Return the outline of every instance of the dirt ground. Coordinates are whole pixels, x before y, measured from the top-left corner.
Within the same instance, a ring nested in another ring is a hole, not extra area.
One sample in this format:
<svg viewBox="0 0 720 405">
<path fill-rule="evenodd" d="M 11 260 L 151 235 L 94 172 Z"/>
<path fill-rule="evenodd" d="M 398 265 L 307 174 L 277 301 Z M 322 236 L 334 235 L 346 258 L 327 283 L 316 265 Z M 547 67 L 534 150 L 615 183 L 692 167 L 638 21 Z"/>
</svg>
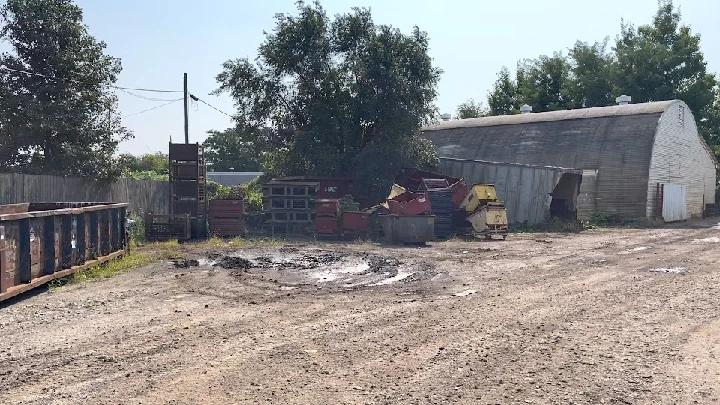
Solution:
<svg viewBox="0 0 720 405">
<path fill-rule="evenodd" d="M 516 234 L 504 242 L 444 242 L 425 247 L 387 247 L 371 244 L 294 243 L 283 247 L 225 248 L 210 250 L 184 245 L 186 261 L 156 263 L 107 280 L 68 286 L 15 299 L 0 308 L 0 404 L 205 404 L 272 403 L 284 404 L 511 403 L 564 404 L 576 403 L 683 404 L 720 403 L 720 224 L 715 221 L 668 229 L 603 229 L 574 234 Z"/>
</svg>

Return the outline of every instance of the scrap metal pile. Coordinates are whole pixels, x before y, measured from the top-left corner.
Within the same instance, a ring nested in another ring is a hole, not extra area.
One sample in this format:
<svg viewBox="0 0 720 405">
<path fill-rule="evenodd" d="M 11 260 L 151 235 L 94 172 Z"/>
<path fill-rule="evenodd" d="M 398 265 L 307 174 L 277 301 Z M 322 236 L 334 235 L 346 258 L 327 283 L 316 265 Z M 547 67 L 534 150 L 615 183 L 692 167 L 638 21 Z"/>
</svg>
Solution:
<svg viewBox="0 0 720 405">
<path fill-rule="evenodd" d="M 274 179 L 264 185 L 264 203 L 269 225 L 273 227 L 281 226 L 289 229 L 289 225 L 311 225 L 316 236 L 334 238 L 366 238 L 393 243 L 422 243 L 434 240 L 447 240 L 456 235 L 482 235 L 490 239 L 494 233 L 505 237 L 508 231 L 505 207 L 498 199 L 493 185 L 479 184 L 468 187 L 464 179 L 416 169 L 403 169 L 398 174 L 385 202 L 364 210 L 350 197 L 352 185 L 349 179 L 305 177 Z"/>
<path fill-rule="evenodd" d="M 494 233 L 504 237 L 507 233 L 507 217 L 504 206 L 498 199 L 493 185 L 474 185 L 469 188 L 463 178 L 456 178 L 432 172 L 413 169 L 403 169 L 396 177 L 395 181 L 385 202 L 362 211 L 355 207 L 350 208 L 339 199 L 318 199 L 315 204 L 315 234 L 319 236 L 336 237 L 368 237 L 374 240 L 383 240 L 389 243 L 422 243 L 434 240 L 447 240 L 458 234 L 482 235 L 489 239 Z"/>
<path fill-rule="evenodd" d="M 505 237 L 508 231 L 506 209 L 497 197 L 494 186 L 489 184 L 478 184 L 468 187 L 464 179 L 416 169 L 403 169 L 397 176 L 386 205 L 391 216 L 422 215 L 434 217 L 434 238 L 439 239 L 448 239 L 458 234 L 482 235 L 489 239 L 494 233 Z"/>
</svg>

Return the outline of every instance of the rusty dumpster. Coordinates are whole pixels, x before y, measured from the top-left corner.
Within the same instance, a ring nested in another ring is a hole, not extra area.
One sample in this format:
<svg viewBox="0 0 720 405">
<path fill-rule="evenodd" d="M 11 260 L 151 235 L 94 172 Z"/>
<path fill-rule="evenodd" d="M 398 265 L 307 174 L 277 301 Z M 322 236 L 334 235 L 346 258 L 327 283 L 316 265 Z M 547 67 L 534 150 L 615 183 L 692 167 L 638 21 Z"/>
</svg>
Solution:
<svg viewBox="0 0 720 405">
<path fill-rule="evenodd" d="M 423 244 L 435 240 L 434 229 L 435 216 L 421 215 L 414 216 L 406 215 L 382 215 L 381 220 L 385 243 L 393 244 Z"/>
<path fill-rule="evenodd" d="M 58 278 L 65 277 L 85 268 L 106 262 L 119 256 L 127 251 L 128 243 L 126 228 L 127 203 L 101 203 L 80 202 L 76 203 L 26 203 L 0 206 L 0 302 Z"/>
</svg>

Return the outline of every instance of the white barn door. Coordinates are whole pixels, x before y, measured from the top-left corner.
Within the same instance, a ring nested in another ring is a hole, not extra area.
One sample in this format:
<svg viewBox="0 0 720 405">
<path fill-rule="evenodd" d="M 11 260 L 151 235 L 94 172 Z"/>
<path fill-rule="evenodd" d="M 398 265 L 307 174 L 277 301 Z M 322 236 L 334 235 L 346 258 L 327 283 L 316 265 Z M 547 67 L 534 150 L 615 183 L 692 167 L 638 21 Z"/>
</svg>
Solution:
<svg viewBox="0 0 720 405">
<path fill-rule="evenodd" d="M 685 185 L 667 184 L 663 184 L 663 198 L 662 215 L 665 222 L 683 221 L 688 219 L 687 200 L 687 189 Z"/>
</svg>

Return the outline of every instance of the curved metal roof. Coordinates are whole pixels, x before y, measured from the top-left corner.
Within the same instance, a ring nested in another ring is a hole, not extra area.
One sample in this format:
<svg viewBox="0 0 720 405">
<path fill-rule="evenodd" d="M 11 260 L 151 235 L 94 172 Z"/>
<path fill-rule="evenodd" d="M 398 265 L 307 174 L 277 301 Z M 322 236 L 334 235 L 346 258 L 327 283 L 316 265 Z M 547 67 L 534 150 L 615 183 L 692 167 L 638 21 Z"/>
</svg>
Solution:
<svg viewBox="0 0 720 405">
<path fill-rule="evenodd" d="M 664 112 L 669 106 L 680 100 L 671 100 L 669 101 L 664 101 L 590 108 L 523 114 L 496 116 L 446 121 L 423 128 L 422 131 L 435 131 L 459 128 L 466 128 L 533 123 L 540 122 L 547 122 L 580 119 L 660 113 Z"/>
</svg>

